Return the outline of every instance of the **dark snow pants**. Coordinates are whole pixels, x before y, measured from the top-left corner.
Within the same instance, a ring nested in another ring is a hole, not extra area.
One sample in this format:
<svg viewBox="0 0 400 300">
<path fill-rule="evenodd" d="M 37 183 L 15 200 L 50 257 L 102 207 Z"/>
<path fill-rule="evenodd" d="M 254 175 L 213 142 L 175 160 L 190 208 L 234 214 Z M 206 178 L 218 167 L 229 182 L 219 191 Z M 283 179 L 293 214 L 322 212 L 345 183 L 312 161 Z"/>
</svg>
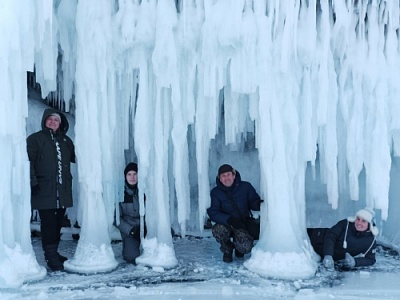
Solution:
<svg viewBox="0 0 400 300">
<path fill-rule="evenodd" d="M 125 236 L 123 239 L 123 246 L 122 253 L 123 259 L 129 263 L 135 263 L 135 259 L 140 255 L 140 242 L 141 241 L 136 238 L 129 236 Z"/>
<path fill-rule="evenodd" d="M 225 254 L 231 254 L 234 249 L 244 254 L 249 253 L 253 247 L 254 238 L 244 229 L 233 229 L 227 226 L 220 224 L 215 224 L 212 229 L 213 235 L 217 241 L 217 242 L 221 244 L 220 250 Z"/>
<path fill-rule="evenodd" d="M 307 233 L 310 239 L 311 244 L 315 252 L 322 258 L 324 257 L 324 243 L 325 235 L 329 228 L 307 228 Z"/>
<path fill-rule="evenodd" d="M 59 209 L 50 209 L 38 210 L 41 221 L 41 232 L 42 246 L 51 245 L 58 245 L 60 240 L 61 234 L 61 230 L 64 217 L 66 210 L 64 207 Z"/>
</svg>

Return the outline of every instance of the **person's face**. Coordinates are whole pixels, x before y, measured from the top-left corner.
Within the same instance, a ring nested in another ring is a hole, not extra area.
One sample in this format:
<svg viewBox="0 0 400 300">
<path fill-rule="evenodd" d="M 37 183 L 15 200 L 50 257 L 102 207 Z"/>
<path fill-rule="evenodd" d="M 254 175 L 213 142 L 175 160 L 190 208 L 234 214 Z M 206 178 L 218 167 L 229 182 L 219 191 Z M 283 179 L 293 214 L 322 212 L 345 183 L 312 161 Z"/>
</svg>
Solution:
<svg viewBox="0 0 400 300">
<path fill-rule="evenodd" d="M 58 118 L 54 116 L 50 116 L 46 119 L 45 124 L 46 128 L 52 129 L 53 132 L 56 132 L 58 129 L 60 125 L 60 122 Z"/>
<path fill-rule="evenodd" d="M 130 185 L 134 185 L 137 184 L 138 180 L 137 172 L 136 172 L 132 170 L 130 171 L 126 174 L 126 180 Z"/>
<path fill-rule="evenodd" d="M 366 231 L 368 229 L 369 225 L 368 221 L 364 220 L 363 218 L 357 217 L 356 218 L 355 223 L 355 227 L 357 231 Z"/>
<path fill-rule="evenodd" d="M 235 174 L 233 172 L 229 171 L 229 172 L 222 173 L 219 175 L 219 179 L 222 184 L 227 187 L 231 187 L 232 186 L 235 179 Z"/>
</svg>

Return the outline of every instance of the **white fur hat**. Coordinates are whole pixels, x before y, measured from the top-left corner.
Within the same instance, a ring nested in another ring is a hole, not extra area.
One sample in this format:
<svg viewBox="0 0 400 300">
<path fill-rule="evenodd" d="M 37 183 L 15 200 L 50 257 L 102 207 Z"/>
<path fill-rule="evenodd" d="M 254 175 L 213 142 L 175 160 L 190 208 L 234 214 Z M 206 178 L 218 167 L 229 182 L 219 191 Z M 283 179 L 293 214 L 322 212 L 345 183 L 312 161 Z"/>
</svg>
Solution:
<svg viewBox="0 0 400 300">
<path fill-rule="evenodd" d="M 369 207 L 367 207 L 365 208 L 360 210 L 356 213 L 355 217 L 350 217 L 349 216 L 348 221 L 353 222 L 355 221 L 357 217 L 361 218 L 367 221 L 370 225 L 370 229 L 371 233 L 375 236 L 377 236 L 379 232 L 378 228 L 376 227 L 373 220 L 375 216 L 375 213 L 373 209 Z"/>
</svg>

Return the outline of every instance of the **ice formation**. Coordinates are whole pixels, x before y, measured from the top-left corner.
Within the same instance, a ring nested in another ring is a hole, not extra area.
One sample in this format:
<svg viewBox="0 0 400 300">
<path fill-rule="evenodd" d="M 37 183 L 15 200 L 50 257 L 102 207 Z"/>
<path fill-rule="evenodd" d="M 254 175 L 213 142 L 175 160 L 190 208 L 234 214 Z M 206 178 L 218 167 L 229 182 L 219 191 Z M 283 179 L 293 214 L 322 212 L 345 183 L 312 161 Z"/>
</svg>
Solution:
<svg viewBox="0 0 400 300">
<path fill-rule="evenodd" d="M 242 174 L 249 173 L 265 202 L 261 212 L 262 224 L 261 238 L 245 266 L 262 275 L 286 278 L 312 277 L 316 268 L 313 251 L 309 247 L 306 231 L 306 175 L 310 168 L 326 187 L 327 201 L 332 209 L 353 206 L 353 201 L 362 198 L 365 204 L 379 210 L 379 219 L 387 222 L 387 234 L 395 241 L 400 239 L 394 222 L 395 214 L 389 207 L 400 210 L 394 199 L 400 194 L 391 184 L 391 180 L 399 177 L 395 158 L 400 152 L 399 95 L 400 64 L 399 45 L 399 0 L 350 1 L 198 0 L 165 1 L 147 0 L 94 1 L 58 0 L 24 1 L 1 1 L 0 10 L 0 32 L 3 41 L 0 45 L 0 79 L 3 95 L 0 105 L 0 159 L 3 167 L 0 174 L 1 228 L 12 225 L 12 231 L 0 230 L 0 265 L 9 265 L 14 259 L 6 253 L 10 249 L 32 255 L 29 237 L 29 171 L 25 147 L 27 107 L 26 72 L 35 66 L 43 97 L 50 91 L 62 91 L 65 102 L 64 110 L 71 110 L 76 119 L 75 138 L 78 160 L 79 219 L 82 229 L 76 255 L 65 267 L 78 272 L 106 271 L 117 266 L 109 245 L 116 203 L 121 200 L 122 171 L 125 163 L 124 151 L 131 147 L 139 164 L 139 183 L 142 216 L 146 217 L 148 231 L 143 254 L 138 260 L 145 264 L 169 268 L 177 265 L 170 231 L 172 223 L 184 236 L 187 230 L 202 230 L 206 217 L 210 189 L 213 185 L 217 164 L 233 157 Z M 7 275 L 0 272 L 0 285 L 18 284 L 32 277 L 42 276 L 43 270 L 36 265 L 34 274 L 21 274 L 15 269 Z M 250 159 L 244 148 L 249 133 L 255 136 L 257 159 Z M 224 144 L 241 154 L 223 157 L 224 150 L 215 155 L 213 149 L 224 149 Z M 57 55 L 59 51 L 62 59 L 57 72 Z M 299 272 L 292 272 L 295 261 Z"/>
</svg>

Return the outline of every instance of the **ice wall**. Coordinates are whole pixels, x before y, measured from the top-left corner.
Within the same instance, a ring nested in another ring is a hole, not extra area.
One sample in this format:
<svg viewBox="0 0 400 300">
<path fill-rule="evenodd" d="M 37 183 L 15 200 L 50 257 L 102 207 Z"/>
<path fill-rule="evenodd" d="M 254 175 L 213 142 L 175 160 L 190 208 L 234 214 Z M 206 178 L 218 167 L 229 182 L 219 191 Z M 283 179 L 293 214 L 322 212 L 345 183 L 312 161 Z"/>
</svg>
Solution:
<svg viewBox="0 0 400 300">
<path fill-rule="evenodd" d="M 242 174 L 252 174 L 247 180 L 254 182 L 265 202 L 261 212 L 262 228 L 261 238 L 245 266 L 261 274 L 283 278 L 312 276 L 316 267 L 306 234 L 306 204 L 323 198 L 329 210 L 348 211 L 358 200 L 377 209 L 381 227 L 387 223 L 387 235 L 398 241 L 394 213 L 388 207 L 398 209 L 396 187 L 393 180 L 397 178 L 397 163 L 391 159 L 399 154 L 399 84 L 400 72 L 399 37 L 399 0 L 348 1 L 198 0 L 170 1 L 143 0 L 97 1 L 53 1 L 42 0 L 23 9 L 18 1 L 2 6 L 1 29 L 10 42 L 1 44 L 3 65 L 2 82 L 7 95 L 1 105 L 15 109 L 15 119 L 26 117 L 26 95 L 22 78 L 35 61 L 43 91 L 53 90 L 55 85 L 55 64 L 58 42 L 63 53 L 64 95 L 75 94 L 76 108 L 75 142 L 78 156 L 79 185 L 82 220 L 82 234 L 75 257 L 65 265 L 76 271 L 103 271 L 115 267 L 115 261 L 109 247 L 108 230 L 112 225 L 116 201 L 121 201 L 123 152 L 129 145 L 129 131 L 133 132 L 134 149 L 139 163 L 139 184 L 142 216 L 146 216 L 148 235 L 144 241 L 145 251 L 139 262 L 155 266 L 172 267 L 177 264 L 170 233 L 170 223 L 177 223 L 183 236 L 188 226 L 202 230 L 209 201 L 209 192 L 214 183 L 216 162 L 237 164 Z M 29 190 L 19 195 L 9 174 L 22 174 L 11 178 L 26 178 L 20 184 L 28 182 L 23 127 L 12 126 L 1 117 L 4 145 L 0 150 L 21 156 L 4 162 L 7 167 L 3 170 L 2 204 L 9 212 L 19 197 L 29 199 Z M 243 160 L 233 160 L 241 155 L 219 157 L 212 152 L 223 143 L 235 150 L 245 151 L 242 146 L 248 133 L 254 133 L 258 159 L 246 165 Z M 310 168 L 326 191 L 310 199 L 310 188 L 304 185 Z M 194 172 L 197 176 L 195 203 L 192 207 L 188 177 Z M 19 34 L 14 40 L 8 32 L 17 25 Z M 21 145 L 14 146 L 5 141 L 10 135 Z M 28 245 L 30 239 L 21 233 L 16 237 Z M 89 259 L 91 253 L 96 258 L 100 265 Z M 194 158 L 189 153 L 194 142 Z M 8 236 L 2 245 L 10 245 Z M 192 221 L 193 210 L 197 216 Z"/>
</svg>

